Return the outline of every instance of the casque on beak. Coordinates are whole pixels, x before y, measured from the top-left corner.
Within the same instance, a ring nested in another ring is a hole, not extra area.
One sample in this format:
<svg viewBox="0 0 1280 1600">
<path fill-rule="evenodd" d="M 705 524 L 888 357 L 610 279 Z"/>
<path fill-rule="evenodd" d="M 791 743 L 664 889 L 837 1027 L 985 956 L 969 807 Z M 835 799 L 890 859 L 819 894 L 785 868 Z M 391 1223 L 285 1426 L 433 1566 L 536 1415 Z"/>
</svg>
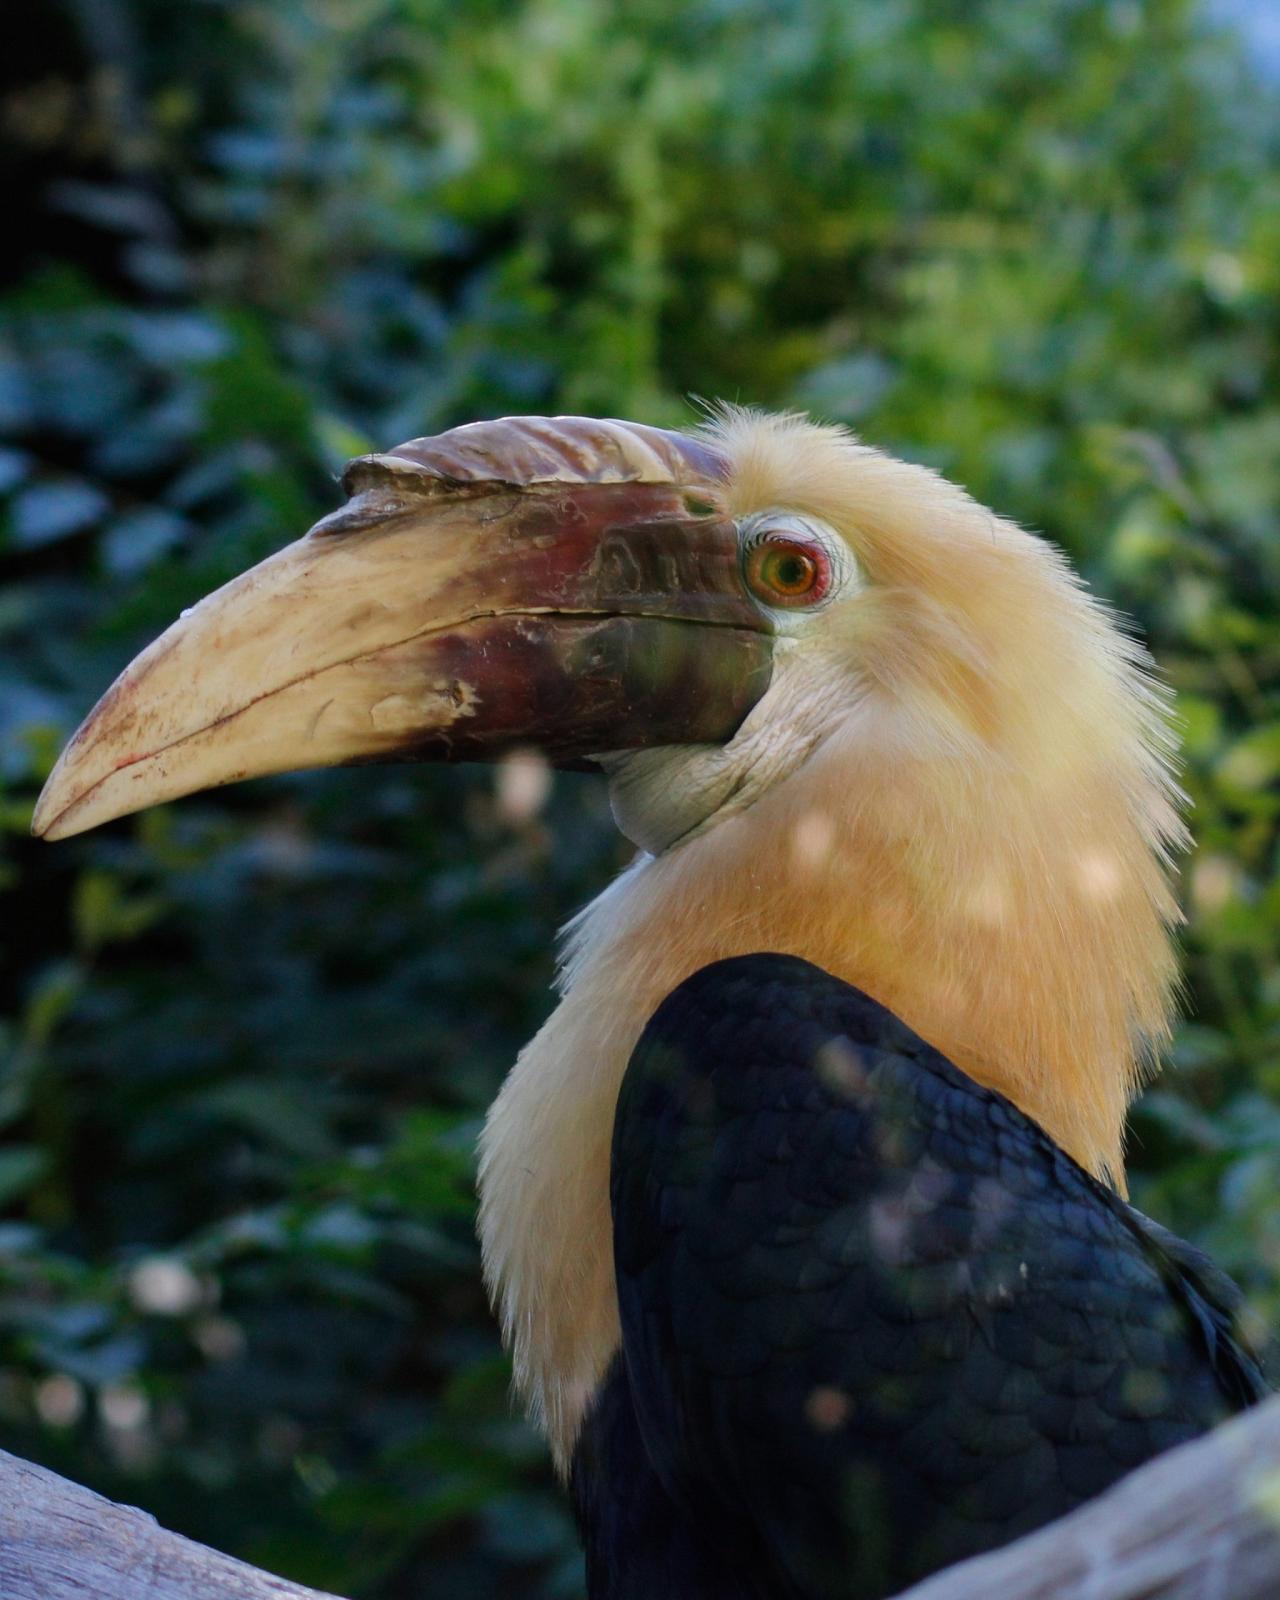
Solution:
<svg viewBox="0 0 1280 1600">
<path fill-rule="evenodd" d="M 300 539 L 215 592 L 182 616 L 123 672 L 68 743 L 37 804 L 32 831 L 52 840 L 196 790 L 275 772 L 368 761 L 492 759 L 515 747 L 539 747 L 557 765 L 582 765 L 598 754 L 664 745 L 721 743 L 729 739 L 769 684 L 771 661 L 769 626 L 742 586 L 736 530 L 724 507 L 721 458 L 694 438 L 624 423 L 575 418 L 518 418 L 471 425 L 352 462 L 343 480 L 350 500 Z"/>
</svg>

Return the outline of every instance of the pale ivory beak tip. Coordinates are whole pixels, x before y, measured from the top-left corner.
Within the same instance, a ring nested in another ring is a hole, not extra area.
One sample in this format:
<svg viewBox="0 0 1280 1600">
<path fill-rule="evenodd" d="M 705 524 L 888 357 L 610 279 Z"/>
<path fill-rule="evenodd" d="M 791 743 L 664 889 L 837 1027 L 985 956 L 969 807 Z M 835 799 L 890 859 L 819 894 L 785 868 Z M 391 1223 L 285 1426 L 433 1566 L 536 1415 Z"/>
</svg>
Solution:
<svg viewBox="0 0 1280 1600">
<path fill-rule="evenodd" d="M 106 820 L 94 816 L 94 808 L 84 804 L 97 786 L 91 782 L 86 785 L 82 769 L 77 777 L 78 762 L 74 758 L 79 754 L 83 742 L 79 731 L 64 750 L 43 786 L 33 811 L 30 826 L 31 834 L 50 843 L 88 830 L 99 820 Z"/>
<path fill-rule="evenodd" d="M 31 818 L 30 831 L 33 836 L 52 843 L 78 830 L 67 814 L 74 810 L 75 802 L 67 803 L 65 797 L 57 793 L 59 786 L 55 782 L 57 774 L 56 768 L 39 796 Z"/>
</svg>

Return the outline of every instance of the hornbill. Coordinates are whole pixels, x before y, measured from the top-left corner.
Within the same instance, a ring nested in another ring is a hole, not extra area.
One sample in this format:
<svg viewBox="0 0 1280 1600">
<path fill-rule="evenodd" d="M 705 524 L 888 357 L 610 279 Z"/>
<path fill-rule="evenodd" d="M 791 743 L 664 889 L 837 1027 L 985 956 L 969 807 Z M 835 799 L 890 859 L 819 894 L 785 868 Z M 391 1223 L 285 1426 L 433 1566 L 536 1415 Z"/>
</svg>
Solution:
<svg viewBox="0 0 1280 1600">
<path fill-rule="evenodd" d="M 510 1072 L 482 1135 L 480 1224 L 485 1266 L 523 1395 L 572 1488 L 596 1600 L 869 1600 L 1062 1514 L 1146 1459 L 1260 1398 L 1264 1379 L 1236 1324 L 1236 1290 L 1207 1260 L 1122 1199 L 1125 1107 L 1165 1034 L 1172 986 L 1170 856 L 1183 842 L 1166 704 L 1147 657 L 1050 548 L 935 475 L 802 418 L 727 409 L 691 435 L 610 420 L 517 418 L 471 424 L 351 463 L 346 506 L 181 617 L 110 689 L 66 748 L 39 801 L 33 830 L 54 839 L 199 788 L 284 769 L 381 760 L 488 759 L 531 745 L 559 765 L 600 767 L 637 860 L 569 926 L 558 1006 Z"/>
</svg>

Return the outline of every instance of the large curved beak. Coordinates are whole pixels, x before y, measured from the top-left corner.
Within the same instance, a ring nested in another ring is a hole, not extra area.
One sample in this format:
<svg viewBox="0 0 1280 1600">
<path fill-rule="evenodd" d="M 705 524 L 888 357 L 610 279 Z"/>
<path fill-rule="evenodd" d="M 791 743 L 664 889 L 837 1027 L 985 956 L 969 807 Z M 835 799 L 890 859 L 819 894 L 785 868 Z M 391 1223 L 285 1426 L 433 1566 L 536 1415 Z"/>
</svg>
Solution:
<svg viewBox="0 0 1280 1600">
<path fill-rule="evenodd" d="M 269 773 L 367 761 L 491 759 L 516 746 L 536 746 L 557 764 L 581 765 L 595 755 L 656 745 L 720 743 L 729 739 L 768 685 L 772 653 L 767 624 L 742 588 L 735 527 L 723 507 L 722 465 L 705 447 L 681 435 L 580 419 L 507 419 L 462 429 L 354 463 L 347 473 L 350 501 L 304 536 L 187 611 L 124 671 L 69 742 L 37 803 L 32 831 L 52 840 L 193 791 Z"/>
</svg>

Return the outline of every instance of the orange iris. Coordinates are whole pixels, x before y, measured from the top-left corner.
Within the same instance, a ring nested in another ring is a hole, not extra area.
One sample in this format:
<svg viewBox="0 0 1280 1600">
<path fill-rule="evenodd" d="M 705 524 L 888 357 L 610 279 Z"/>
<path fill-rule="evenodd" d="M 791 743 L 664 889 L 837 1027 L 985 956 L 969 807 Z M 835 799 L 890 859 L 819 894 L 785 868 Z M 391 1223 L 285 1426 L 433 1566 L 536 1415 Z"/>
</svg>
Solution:
<svg viewBox="0 0 1280 1600">
<path fill-rule="evenodd" d="M 772 606 L 797 607 L 816 604 L 826 594 L 830 581 L 829 563 L 825 552 L 811 544 L 783 536 L 765 538 L 749 550 L 746 563 L 746 580 L 753 593 L 763 602 Z"/>
</svg>

